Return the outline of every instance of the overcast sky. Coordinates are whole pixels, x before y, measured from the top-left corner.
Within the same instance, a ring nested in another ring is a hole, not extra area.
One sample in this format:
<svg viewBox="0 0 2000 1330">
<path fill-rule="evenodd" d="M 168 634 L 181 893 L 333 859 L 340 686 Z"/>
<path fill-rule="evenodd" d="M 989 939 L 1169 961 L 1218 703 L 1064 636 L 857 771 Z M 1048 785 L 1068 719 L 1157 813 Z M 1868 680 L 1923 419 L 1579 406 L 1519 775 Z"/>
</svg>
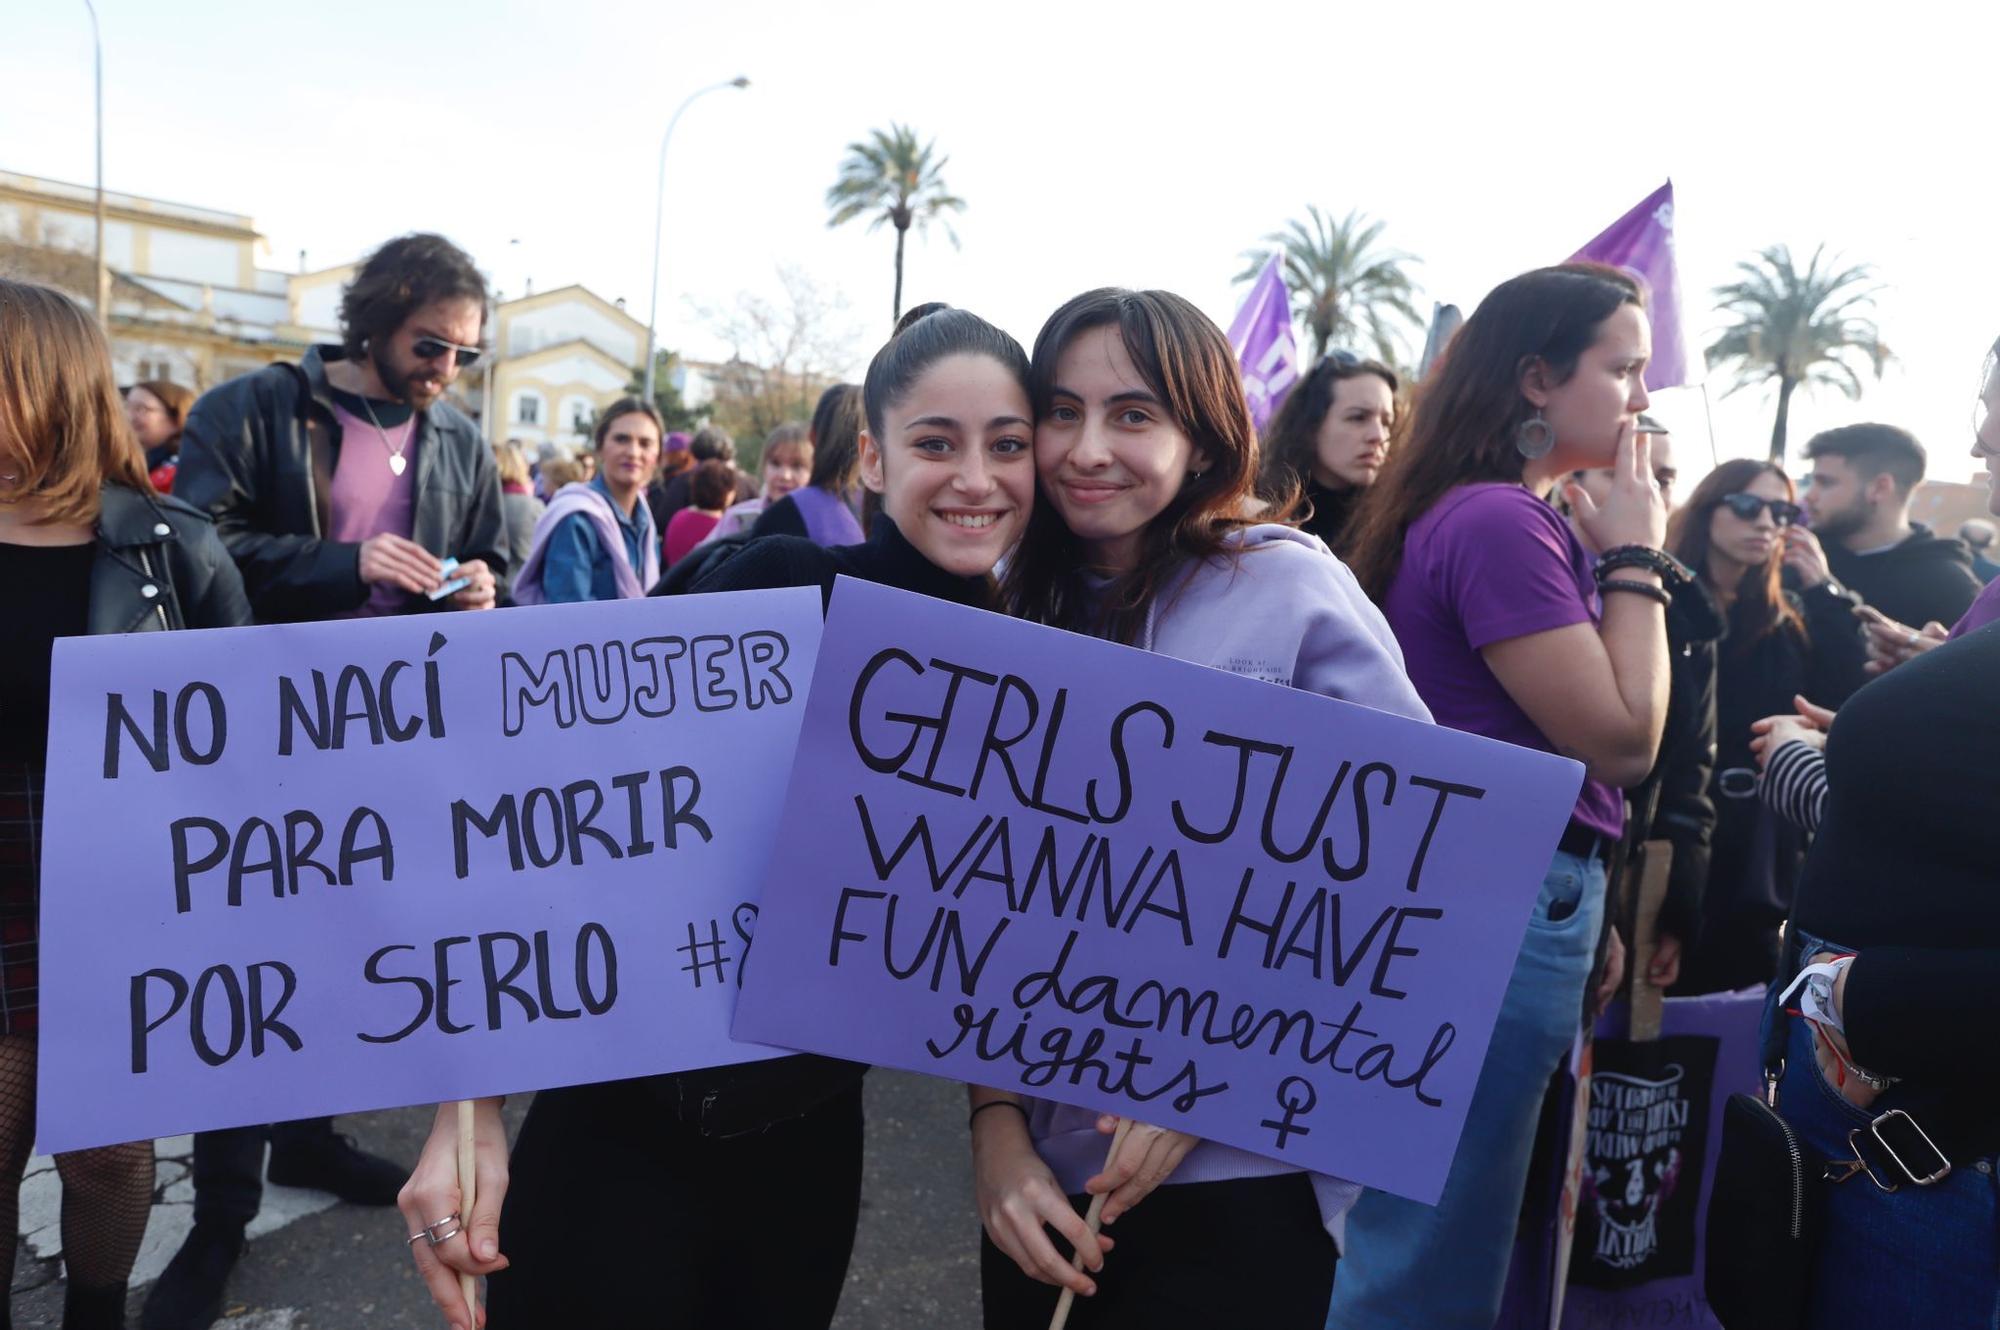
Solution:
<svg viewBox="0 0 2000 1330">
<path fill-rule="evenodd" d="M 754 86 L 709 94 L 683 117 L 670 154 L 661 341 L 702 357 L 727 352 L 695 311 L 775 287 L 777 266 L 796 263 L 851 304 L 856 372 L 888 327 L 893 234 L 826 228 L 823 198 L 846 144 L 873 127 L 904 120 L 949 152 L 947 182 L 968 201 L 956 252 L 940 232 L 910 244 L 906 300 L 945 299 L 992 317 L 1027 343 L 1058 302 L 1095 285 L 1164 286 L 1228 323 L 1243 250 L 1310 204 L 1385 218 L 1389 243 L 1420 257 L 1421 297 L 1472 306 L 1500 279 L 1568 254 L 1669 176 L 1677 186 L 1681 272 L 1697 347 L 1715 331 L 1709 291 L 1762 246 L 1788 242 L 1801 259 L 1820 243 L 1880 270 L 1879 324 L 1900 360 L 1858 405 L 1828 391 L 1794 404 L 1794 448 L 1815 429 L 1872 417 L 1912 427 L 1931 449 L 1933 476 L 1963 480 L 1979 360 L 2000 329 L 2000 266 L 1991 261 L 1998 178 L 1990 165 L 1992 72 L 2000 19 L 1990 5 L 1794 3 L 1352 5 L 711 3 L 272 4 L 267 0 L 103 0 L 107 186 L 251 215 L 269 240 L 266 267 L 330 266 L 402 230 L 438 229 L 465 245 L 509 294 L 580 281 L 646 317 L 659 132 L 688 91 L 742 73 Z M 0 168 L 88 184 L 93 171 L 89 25 L 80 0 L 0 0 Z M 1771 397 L 1709 382 L 1721 455 L 1759 454 L 1769 439 Z M 1700 467 L 1707 440 L 1700 395 L 1680 391 L 1656 403 Z"/>
</svg>

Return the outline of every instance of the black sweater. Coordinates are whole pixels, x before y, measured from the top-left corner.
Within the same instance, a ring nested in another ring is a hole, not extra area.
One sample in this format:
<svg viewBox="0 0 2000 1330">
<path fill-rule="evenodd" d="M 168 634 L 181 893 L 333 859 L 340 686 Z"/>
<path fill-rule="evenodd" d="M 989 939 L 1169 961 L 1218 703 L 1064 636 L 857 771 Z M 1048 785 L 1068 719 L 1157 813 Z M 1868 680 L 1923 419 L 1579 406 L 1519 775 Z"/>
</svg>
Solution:
<svg viewBox="0 0 2000 1330">
<path fill-rule="evenodd" d="M 860 545 L 826 548 L 801 537 L 779 535 L 752 539 L 698 572 L 687 589 L 695 593 L 805 586 L 820 586 L 824 603 L 830 602 L 836 577 L 844 575 L 962 604 L 981 605 L 988 599 L 991 582 L 987 576 L 960 577 L 936 566 L 910 544 L 887 515 L 878 515 L 868 541 Z"/>
<path fill-rule="evenodd" d="M 963 604 L 984 604 L 992 585 L 989 577 L 962 578 L 935 566 L 906 540 L 889 517 L 878 516 L 867 543 L 827 549 L 802 538 L 784 536 L 714 542 L 676 565 L 675 574 L 693 566 L 681 581 L 671 573 L 651 594 L 664 595 L 817 586 L 829 603 L 837 577 L 844 575 Z M 858 1082 L 866 1068 L 855 1063 L 813 1054 L 797 1054 L 765 1061 L 645 1078 L 648 1090 L 676 1111 L 682 1121 L 715 1135 L 733 1135 L 809 1114 Z"/>
<path fill-rule="evenodd" d="M 1931 1086 L 1964 1087 L 1989 1095 L 2000 1086 L 2000 1067 L 1990 1055 L 1988 1033 L 2000 1015 L 2000 784 L 1993 758 L 2000 749 L 2000 709 L 1994 685 L 2000 678 L 2000 623 L 1919 656 L 1862 689 L 1841 709 L 1826 746 L 1829 792 L 1821 827 L 1801 877 L 1796 918 L 1799 929 L 1859 953 L 1848 978 L 1843 1015 L 1854 1058 L 1865 1068 Z"/>
<path fill-rule="evenodd" d="M 1949 627 L 1964 613 L 1983 586 L 1973 571 L 1970 548 L 1956 538 L 1940 537 L 1921 523 L 1912 523 L 1912 534 L 1896 546 L 1870 554 L 1853 554 L 1836 540 L 1826 544 L 1826 557 L 1833 576 L 1886 616 L 1916 629 L 1933 620 Z"/>
</svg>

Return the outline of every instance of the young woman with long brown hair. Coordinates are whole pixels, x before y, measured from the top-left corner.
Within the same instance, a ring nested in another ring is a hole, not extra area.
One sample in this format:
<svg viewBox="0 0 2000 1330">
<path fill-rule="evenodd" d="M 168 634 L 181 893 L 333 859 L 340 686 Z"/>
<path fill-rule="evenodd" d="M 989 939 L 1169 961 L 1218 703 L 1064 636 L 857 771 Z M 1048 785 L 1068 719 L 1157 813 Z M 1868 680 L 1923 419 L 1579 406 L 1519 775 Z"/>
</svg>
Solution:
<svg viewBox="0 0 2000 1330">
<path fill-rule="evenodd" d="M 35 1132 L 34 1112 L 38 1037 L 38 907 L 42 891 L 61 891 L 64 883 L 41 881 L 39 864 L 53 641 L 60 636 L 234 626 L 251 621 L 241 577 L 207 517 L 180 501 L 155 493 L 114 383 L 108 350 L 96 323 L 64 295 L 44 287 L 0 279 L 0 616 L 9 626 L 0 655 L 0 696 L 9 722 L 0 726 L 0 1226 L 14 1234 L 20 1184 Z M 153 1190 L 153 1144 L 142 1141 L 57 1155 L 63 1189 L 61 1228 L 67 1280 L 63 1326 L 75 1330 L 123 1326 L 126 1284 L 146 1226 Z M 10 1275 L 16 1244 L 8 1242 L 0 1268 Z M 0 1296 L 0 1328 L 12 1323 Z"/>
<path fill-rule="evenodd" d="M 1396 373 L 1383 363 L 1336 350 L 1323 357 L 1287 397 L 1264 437 L 1262 493 L 1268 498 L 1281 498 L 1300 486 L 1309 509 L 1299 526 L 1337 549 L 1354 510 L 1385 464 L 1397 422 L 1400 382 Z"/>
<path fill-rule="evenodd" d="M 1704 479 L 1674 519 L 1670 547 L 1700 577 L 1728 622 L 1719 654 L 1716 683 L 1717 753 L 1710 787 L 1717 816 L 1697 938 L 1683 956 L 1678 993 L 1699 994 L 1768 983 L 1778 971 L 1780 936 L 1805 850 L 1804 836 L 1759 801 L 1750 727 L 1761 718 L 1792 711 L 1796 696 L 1831 711 L 1864 682 L 1865 641 L 1852 611 L 1855 601 L 1832 581 L 1816 538 L 1803 526 L 1793 481 L 1769 461 L 1738 459 L 1725 462 Z M 1795 593 L 1783 585 L 1788 566 L 1803 586 Z"/>
<path fill-rule="evenodd" d="M 1497 1315 L 1543 1092 L 1577 1032 L 1600 933 L 1608 855 L 1623 831 L 1621 787 L 1641 782 L 1653 765 L 1666 713 L 1668 668 L 1664 610 L 1675 569 L 1661 550 L 1666 514 L 1636 417 L 1649 405 L 1643 382 L 1651 336 L 1635 282 L 1614 268 L 1572 264 L 1529 272 L 1494 289 L 1460 330 L 1416 402 L 1410 434 L 1362 502 L 1349 536 L 1355 573 L 1395 628 L 1413 682 L 1440 724 L 1583 761 L 1587 778 L 1528 925 L 1441 1200 L 1434 1208 L 1371 1190 L 1353 1208 L 1328 1324 L 1343 1330 L 1365 1327 L 1488 1330 Z M 1617 475 L 1602 504 L 1570 481 L 1564 494 L 1600 556 L 1594 562 L 1544 495 L 1572 470 L 1611 466 Z"/>
<path fill-rule="evenodd" d="M 1192 304 L 1168 292 L 1103 289 L 1076 297 L 1053 314 L 1037 339 L 1032 360 L 1038 502 L 1002 585 L 1004 607 L 1018 616 L 1426 721 L 1387 625 L 1342 565 L 1314 538 L 1288 526 L 1255 523 L 1243 516 L 1258 474 L 1258 445 L 1230 344 Z M 1358 1189 L 1186 1134 L 1135 1122 L 1114 1163 L 1104 1164 L 1114 1117 L 979 1087 L 971 1091 L 977 1193 L 985 1229 L 981 1281 L 989 1327 L 1044 1324 L 1062 1285 L 1088 1295 L 1070 1322 L 1079 1328 L 1229 1324 L 1246 1317 L 1265 1327 L 1318 1327 L 1332 1282 L 1336 1248 L 1330 1234 Z M 1103 1216 L 1124 1243 L 1111 1266 L 1079 1216 L 1093 1192 L 1107 1195 Z M 1074 1272 L 1043 1231 L 1048 1224 L 1086 1255 L 1091 1274 Z M 1253 1292 L 1241 1277 L 1252 1265 L 1260 1272 Z"/>
</svg>

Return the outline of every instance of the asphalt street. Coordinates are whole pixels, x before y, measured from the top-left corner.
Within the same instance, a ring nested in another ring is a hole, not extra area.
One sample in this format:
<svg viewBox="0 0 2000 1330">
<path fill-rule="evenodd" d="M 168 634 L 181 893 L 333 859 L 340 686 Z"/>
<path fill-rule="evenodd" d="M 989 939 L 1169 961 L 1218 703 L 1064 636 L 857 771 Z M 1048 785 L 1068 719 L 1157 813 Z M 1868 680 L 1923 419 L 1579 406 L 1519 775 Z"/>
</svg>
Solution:
<svg viewBox="0 0 2000 1330">
<path fill-rule="evenodd" d="M 867 1145 L 861 1222 L 835 1330 L 946 1330 L 978 1326 L 977 1221 L 972 1204 L 963 1087 L 940 1080 L 878 1069 L 867 1080 Z M 405 1251 L 403 1222 L 394 1212 L 345 1205 L 314 1192 L 267 1193 L 267 1220 L 281 1225 L 253 1238 L 227 1289 L 223 1330 L 345 1330 L 349 1327 L 442 1327 Z M 62 1298 L 51 1180 L 30 1178 L 33 1198 L 25 1194 L 13 1294 L 15 1326 L 58 1327 Z M 187 1222 L 186 1138 L 162 1145 L 154 1215 L 137 1276 L 149 1282 L 171 1255 Z M 407 1109 L 340 1119 L 339 1126 L 370 1151 L 413 1162 L 431 1121 L 430 1109 Z M 128 1322 L 136 1328 L 147 1284 L 134 1282 Z M 510 1125 L 517 1125 L 525 1099 L 509 1103 Z M 782 1269 L 782 1254 L 773 1254 L 774 1273 Z"/>
</svg>

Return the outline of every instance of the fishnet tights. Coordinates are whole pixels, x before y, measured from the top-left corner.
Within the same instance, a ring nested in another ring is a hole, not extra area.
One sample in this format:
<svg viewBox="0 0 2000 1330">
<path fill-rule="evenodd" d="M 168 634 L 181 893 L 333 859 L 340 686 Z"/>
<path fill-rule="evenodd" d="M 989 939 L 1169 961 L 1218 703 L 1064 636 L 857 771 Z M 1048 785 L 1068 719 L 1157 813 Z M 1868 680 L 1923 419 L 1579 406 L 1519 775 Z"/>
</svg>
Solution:
<svg viewBox="0 0 2000 1330">
<path fill-rule="evenodd" d="M 152 1141 L 141 1141 L 56 1155 L 55 1164 L 62 1183 L 61 1234 L 67 1277 L 73 1286 L 122 1287 L 127 1281 L 140 1246 L 150 1211 L 154 1174 Z M 36 1039 L 26 1036 L 0 1035 L 0 1263 L 1 1289 L 10 1287 L 17 1245 L 19 1189 L 34 1137 Z M 4 1306 L 0 1306 L 0 1325 L 7 1324 Z"/>
</svg>

